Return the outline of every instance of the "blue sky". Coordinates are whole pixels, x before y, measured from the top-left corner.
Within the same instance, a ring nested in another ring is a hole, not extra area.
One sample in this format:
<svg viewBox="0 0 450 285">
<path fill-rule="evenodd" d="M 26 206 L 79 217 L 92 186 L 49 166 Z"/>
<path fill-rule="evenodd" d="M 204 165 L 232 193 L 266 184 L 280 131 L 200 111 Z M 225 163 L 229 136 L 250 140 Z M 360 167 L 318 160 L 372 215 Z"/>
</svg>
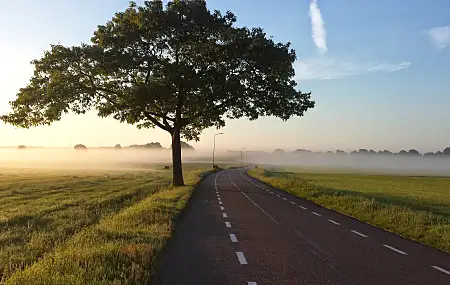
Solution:
<svg viewBox="0 0 450 285">
<path fill-rule="evenodd" d="M 297 53 L 296 78 L 302 91 L 311 91 L 317 107 L 307 112 L 304 118 L 294 118 L 285 123 L 275 118 L 265 118 L 252 122 L 245 120 L 230 121 L 222 131 L 226 134 L 219 139 L 222 148 L 239 148 L 243 146 L 259 150 L 308 148 L 318 150 L 366 148 L 395 150 L 415 148 L 422 151 L 438 150 L 450 145 L 450 92 L 450 1 L 442 0 L 390 0 L 364 1 L 356 0 L 324 1 L 290 0 L 276 1 L 238 0 L 207 0 L 209 9 L 230 10 L 238 16 L 238 25 L 260 26 L 277 41 L 290 41 Z M 97 25 L 105 23 L 114 13 L 127 7 L 128 1 L 117 0 L 75 1 L 47 0 L 26 0 L 15 2 L 0 0 L 0 114 L 8 111 L 8 101 L 13 99 L 17 90 L 26 84 L 32 73 L 32 68 L 28 63 L 31 59 L 39 57 L 51 43 L 73 45 L 88 41 Z M 30 145 L 63 146 L 76 143 L 83 143 L 89 146 L 143 143 L 157 140 L 168 147 L 170 136 L 161 130 L 138 130 L 134 127 L 118 123 L 111 119 L 97 119 L 94 113 L 83 116 L 68 115 L 50 127 L 40 127 L 28 130 L 19 130 L 0 123 L 0 145 Z M 214 129 L 207 129 L 196 146 L 205 149 L 211 146 Z"/>
</svg>

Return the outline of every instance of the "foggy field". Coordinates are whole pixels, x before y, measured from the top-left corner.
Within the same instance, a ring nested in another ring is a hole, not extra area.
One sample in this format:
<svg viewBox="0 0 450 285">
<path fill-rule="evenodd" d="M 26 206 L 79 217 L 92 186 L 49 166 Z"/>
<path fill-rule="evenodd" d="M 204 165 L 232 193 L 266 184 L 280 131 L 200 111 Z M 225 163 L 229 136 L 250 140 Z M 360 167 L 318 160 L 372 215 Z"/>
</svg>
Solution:
<svg viewBox="0 0 450 285">
<path fill-rule="evenodd" d="M 152 171 L 63 170 L 23 169 L 0 168 L 0 284 L 86 284 L 88 279 L 90 284 L 148 284 L 153 274 L 155 260 L 172 232 L 172 221 L 184 206 L 192 191 L 193 185 L 199 181 L 201 174 L 205 169 L 198 165 L 188 165 L 185 170 L 186 187 L 171 187 L 171 171 L 156 170 Z"/>
<path fill-rule="evenodd" d="M 411 239 L 427 244 L 445 251 L 450 252 L 450 178 L 440 177 L 431 177 L 380 175 L 344 172 L 342 169 L 328 173 L 323 169 L 318 173 L 313 170 L 306 171 L 290 167 L 289 171 L 277 169 L 270 170 L 256 169 L 250 170 L 249 174 L 269 184 L 298 196 L 314 202 L 323 206 L 343 213 Z"/>
</svg>

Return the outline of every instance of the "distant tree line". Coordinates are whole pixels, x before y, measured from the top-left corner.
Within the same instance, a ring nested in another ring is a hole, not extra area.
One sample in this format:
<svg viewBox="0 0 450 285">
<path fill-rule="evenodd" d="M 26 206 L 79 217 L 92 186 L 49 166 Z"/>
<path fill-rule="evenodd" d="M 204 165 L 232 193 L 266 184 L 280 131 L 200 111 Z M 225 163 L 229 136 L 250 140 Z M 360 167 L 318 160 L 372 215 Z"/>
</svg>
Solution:
<svg viewBox="0 0 450 285">
<path fill-rule="evenodd" d="M 162 145 L 158 142 L 152 142 L 142 145 L 131 145 L 127 148 L 140 149 L 163 149 Z"/>
<path fill-rule="evenodd" d="M 74 149 L 78 151 L 87 150 L 87 147 L 85 145 L 81 144 L 76 144 L 74 147 Z"/>
<path fill-rule="evenodd" d="M 352 155 L 369 155 L 400 156 L 424 156 L 429 157 L 450 156 L 450 147 L 446 147 L 443 151 L 434 152 L 430 152 L 422 154 L 418 151 L 414 149 L 406 150 L 402 150 L 398 153 L 387 150 L 379 150 L 379 151 L 364 149 L 354 150 L 348 153 L 342 150 L 337 150 L 334 152 L 330 151 L 324 152 L 314 152 L 310 150 L 302 149 L 298 149 L 292 152 L 297 154 L 304 153 L 324 154 L 331 155 L 341 156 Z M 281 154 L 286 153 L 283 149 L 277 149 L 272 153 L 277 154 Z"/>
<path fill-rule="evenodd" d="M 163 150 L 167 150 L 158 142 L 150 142 L 152 143 L 142 144 L 144 145 L 134 144 L 123 148 L 136 149 L 142 149 Z M 187 150 L 195 150 L 195 148 L 187 143 L 182 141 L 181 142 L 181 148 Z M 82 144 L 78 144 L 74 146 L 75 151 L 76 150 L 87 150 L 86 146 Z M 119 144 L 117 144 L 113 147 L 99 147 L 99 149 L 112 149 L 110 148 L 117 149 L 122 149 L 122 146 Z"/>
</svg>

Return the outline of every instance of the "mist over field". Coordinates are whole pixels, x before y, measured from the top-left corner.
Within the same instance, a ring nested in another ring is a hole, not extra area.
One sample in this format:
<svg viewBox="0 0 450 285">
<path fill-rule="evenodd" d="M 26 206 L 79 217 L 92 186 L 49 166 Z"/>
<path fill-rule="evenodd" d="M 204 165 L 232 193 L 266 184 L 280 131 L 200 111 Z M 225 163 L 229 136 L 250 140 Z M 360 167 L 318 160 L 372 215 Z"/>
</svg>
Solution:
<svg viewBox="0 0 450 285">
<path fill-rule="evenodd" d="M 69 148 L 28 148 L 24 149 L 12 148 L 0 148 L 0 168 L 37 168 L 60 169 L 103 169 L 107 170 L 150 169 L 156 164 L 171 165 L 171 149 L 152 150 L 146 149 L 134 149 L 130 148 L 116 149 L 111 148 L 107 149 L 97 148 L 93 148 L 79 151 Z M 183 151 L 183 163 L 193 162 L 200 163 L 211 163 L 212 155 L 212 151 Z M 237 156 L 229 155 L 222 151 L 216 151 L 216 162 L 236 162 Z"/>
<path fill-rule="evenodd" d="M 438 157 L 390 155 L 341 155 L 321 153 L 273 153 L 258 151 L 242 151 L 242 164 L 253 164 L 294 170 L 313 171 L 354 172 L 366 172 L 382 174 L 419 175 L 436 176 L 450 176 L 450 157 L 446 156 Z M 38 168 L 61 169 L 116 169 L 120 170 L 133 169 L 151 169 L 156 164 L 171 165 L 171 149 L 154 150 L 125 148 L 121 149 L 112 149 L 92 148 L 85 151 L 78 151 L 68 148 L 29 148 L 25 149 L 9 148 L 2 148 L 0 152 L 0 168 Z M 183 163 L 211 163 L 212 157 L 212 150 L 206 149 L 191 151 L 183 151 Z M 215 157 L 216 164 L 233 163 L 239 165 L 241 161 L 241 151 L 234 151 L 216 150 Z"/>
<path fill-rule="evenodd" d="M 322 171 L 365 172 L 383 174 L 415 175 L 438 176 L 450 176 L 450 157 L 446 156 L 439 157 L 417 156 L 385 155 L 363 155 L 365 154 L 349 155 L 323 154 L 313 153 L 296 154 L 292 153 L 276 154 L 272 153 L 267 155 L 258 155 L 249 158 L 253 163 L 260 164 L 266 164 L 286 168 L 300 168 L 306 170 Z"/>
</svg>

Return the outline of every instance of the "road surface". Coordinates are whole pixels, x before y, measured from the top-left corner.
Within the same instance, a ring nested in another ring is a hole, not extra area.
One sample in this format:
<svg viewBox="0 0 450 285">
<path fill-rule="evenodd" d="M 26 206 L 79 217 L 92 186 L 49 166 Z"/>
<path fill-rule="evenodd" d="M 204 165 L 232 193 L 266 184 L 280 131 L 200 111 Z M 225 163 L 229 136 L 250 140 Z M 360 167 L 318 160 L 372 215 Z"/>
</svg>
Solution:
<svg viewBox="0 0 450 285">
<path fill-rule="evenodd" d="M 247 285 L 280 284 L 408 284 L 450 284 L 450 255 L 446 253 L 406 239 L 341 214 L 328 210 L 317 205 L 267 185 L 247 175 L 243 169 L 234 169 L 220 172 L 209 176 L 200 184 L 180 221 L 157 276 L 156 284 L 165 285 L 243 284 Z"/>
</svg>

